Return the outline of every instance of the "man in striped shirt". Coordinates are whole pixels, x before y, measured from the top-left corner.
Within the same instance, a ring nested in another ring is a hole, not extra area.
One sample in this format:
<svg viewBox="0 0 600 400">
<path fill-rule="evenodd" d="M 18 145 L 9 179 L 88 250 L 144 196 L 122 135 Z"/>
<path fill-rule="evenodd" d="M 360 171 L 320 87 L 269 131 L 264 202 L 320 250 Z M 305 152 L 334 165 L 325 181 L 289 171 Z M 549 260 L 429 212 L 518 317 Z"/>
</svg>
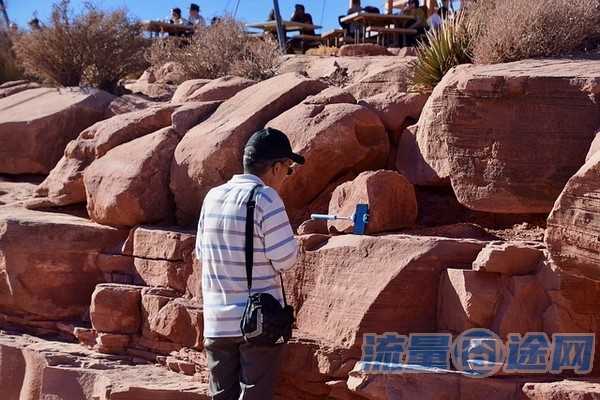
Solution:
<svg viewBox="0 0 600 400">
<path fill-rule="evenodd" d="M 248 296 L 245 263 L 245 234 L 246 206 L 250 193 L 254 187 L 258 186 L 254 219 L 254 255 L 252 293 L 269 293 L 283 304 L 283 297 L 279 274 L 295 265 L 298 246 L 282 201 L 276 190 L 286 176 L 292 174 L 291 162 L 303 164 L 305 158 L 293 152 L 288 137 L 278 130 L 268 128 L 254 134 L 245 147 L 243 160 L 244 174 L 235 176 L 225 184 L 210 190 L 204 200 L 198 227 L 196 253 L 202 264 L 202 287 L 204 310 L 204 343 L 210 374 L 210 393 L 213 400 L 267 400 L 272 398 L 274 385 L 281 345 L 261 346 L 245 342 L 239 327 Z"/>
</svg>

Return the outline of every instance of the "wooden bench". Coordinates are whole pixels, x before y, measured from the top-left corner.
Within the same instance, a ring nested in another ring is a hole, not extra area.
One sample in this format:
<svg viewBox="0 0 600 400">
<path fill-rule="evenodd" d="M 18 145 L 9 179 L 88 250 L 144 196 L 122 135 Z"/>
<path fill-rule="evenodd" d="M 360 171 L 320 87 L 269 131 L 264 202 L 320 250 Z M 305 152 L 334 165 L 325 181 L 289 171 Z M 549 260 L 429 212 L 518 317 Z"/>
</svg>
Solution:
<svg viewBox="0 0 600 400">
<path fill-rule="evenodd" d="M 308 48 L 317 47 L 315 46 L 321 42 L 321 37 L 322 36 L 318 35 L 299 34 L 294 36 L 289 37 L 289 43 L 291 43 L 291 47 L 293 50 L 297 49 L 304 53 Z"/>
<path fill-rule="evenodd" d="M 325 46 L 333 47 L 331 46 L 339 47 L 340 42 L 343 41 L 346 35 L 346 31 L 343 29 L 334 29 L 336 30 L 329 31 L 325 33 L 321 36 L 321 40 Z"/>
<path fill-rule="evenodd" d="M 369 26 L 366 29 L 367 32 L 372 33 L 372 32 L 377 33 L 377 43 L 386 46 L 386 37 L 391 36 L 395 39 L 401 35 L 403 39 L 403 45 L 406 46 L 407 42 L 406 40 L 407 36 L 415 36 L 419 33 L 416 29 L 406 28 L 390 28 Z"/>
<path fill-rule="evenodd" d="M 303 34 L 300 34 L 290 37 L 290 39 L 296 39 L 306 41 L 321 41 L 321 36 L 319 35 L 311 35 Z"/>
</svg>

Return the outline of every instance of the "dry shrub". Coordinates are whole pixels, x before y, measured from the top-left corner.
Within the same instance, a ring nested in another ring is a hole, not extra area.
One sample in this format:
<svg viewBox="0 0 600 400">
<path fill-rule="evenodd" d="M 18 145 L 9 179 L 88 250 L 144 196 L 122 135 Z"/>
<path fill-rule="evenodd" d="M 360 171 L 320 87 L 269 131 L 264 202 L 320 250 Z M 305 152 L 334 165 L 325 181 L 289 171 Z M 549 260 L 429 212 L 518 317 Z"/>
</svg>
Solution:
<svg viewBox="0 0 600 400">
<path fill-rule="evenodd" d="M 63 0 L 53 6 L 52 18 L 44 29 L 21 35 L 16 41 L 15 46 L 17 56 L 27 73 L 49 83 L 65 86 L 89 85 L 113 92 L 119 80 L 131 73 L 142 71 L 147 65 L 143 56 L 148 41 L 143 37 L 142 26 L 129 18 L 125 10 L 109 12 L 102 11 L 90 5 L 86 6 L 85 10 L 82 14 L 74 16 L 70 8 L 69 0 Z"/>
<path fill-rule="evenodd" d="M 413 89 L 422 92 L 430 92 L 444 76 L 449 70 L 458 65 L 471 62 L 471 57 L 469 50 L 471 46 L 470 39 L 463 14 L 460 12 L 453 18 L 446 20 L 441 28 L 427 32 L 424 42 L 419 43 L 417 50 L 417 58 L 413 65 L 413 73 L 411 77 L 411 82 Z"/>
<path fill-rule="evenodd" d="M 17 80 L 22 78 L 22 72 L 17 63 L 12 47 L 12 42 L 7 32 L 0 31 L 0 83 L 8 81 Z"/>
<path fill-rule="evenodd" d="M 146 57 L 153 67 L 158 68 L 168 62 L 175 61 L 183 67 L 187 79 L 213 79 L 228 75 L 236 75 L 258 80 L 266 79 L 274 75 L 281 58 L 281 53 L 276 42 L 271 37 L 259 38 L 249 36 L 245 33 L 243 24 L 230 18 L 225 18 L 219 23 L 197 30 L 194 36 L 188 39 L 170 38 L 155 41 L 147 53 Z"/>
<path fill-rule="evenodd" d="M 475 63 L 498 63 L 515 61 L 530 58 L 559 56 L 581 51 L 600 38 L 600 0 L 546 0 L 542 1 L 520 0 L 484 0 L 471 3 L 468 9 L 470 31 L 474 40 L 473 55 Z"/>
</svg>

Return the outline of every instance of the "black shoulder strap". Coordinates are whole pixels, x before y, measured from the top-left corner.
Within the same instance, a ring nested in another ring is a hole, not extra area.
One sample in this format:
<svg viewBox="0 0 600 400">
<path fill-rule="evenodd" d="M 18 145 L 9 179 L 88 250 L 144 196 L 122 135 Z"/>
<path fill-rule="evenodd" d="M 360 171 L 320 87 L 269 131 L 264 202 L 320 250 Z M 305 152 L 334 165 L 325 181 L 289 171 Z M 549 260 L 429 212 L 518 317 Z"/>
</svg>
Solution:
<svg viewBox="0 0 600 400">
<path fill-rule="evenodd" d="M 256 185 L 251 191 L 247 203 L 247 207 L 245 231 L 245 259 L 247 279 L 247 283 L 249 296 L 251 295 L 252 281 L 254 245 L 254 212 L 256 205 L 256 194 L 260 185 Z M 285 305 L 287 306 L 286 296 L 282 275 L 280 272 L 280 277 L 283 299 Z"/>
<path fill-rule="evenodd" d="M 247 203 L 247 207 L 245 231 L 245 259 L 247 278 L 248 291 L 250 296 L 252 285 L 253 256 L 254 250 L 254 212 L 256 204 L 256 192 L 260 185 L 256 185 L 251 191 Z"/>
</svg>

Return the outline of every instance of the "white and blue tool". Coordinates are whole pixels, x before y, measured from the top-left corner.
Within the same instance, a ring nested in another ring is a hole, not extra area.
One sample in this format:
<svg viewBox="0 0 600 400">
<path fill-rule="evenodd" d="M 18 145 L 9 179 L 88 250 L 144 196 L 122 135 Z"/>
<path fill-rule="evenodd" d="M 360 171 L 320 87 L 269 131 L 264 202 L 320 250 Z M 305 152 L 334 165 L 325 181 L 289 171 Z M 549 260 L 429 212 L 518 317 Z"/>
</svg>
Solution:
<svg viewBox="0 0 600 400">
<path fill-rule="evenodd" d="M 347 217 L 334 215 L 322 214 L 311 214 L 311 219 L 316 220 L 348 220 L 353 221 L 353 233 L 359 235 L 365 234 L 367 223 L 368 225 L 369 213 L 369 209 L 367 204 L 357 204 L 355 212 L 352 217 Z"/>
</svg>

